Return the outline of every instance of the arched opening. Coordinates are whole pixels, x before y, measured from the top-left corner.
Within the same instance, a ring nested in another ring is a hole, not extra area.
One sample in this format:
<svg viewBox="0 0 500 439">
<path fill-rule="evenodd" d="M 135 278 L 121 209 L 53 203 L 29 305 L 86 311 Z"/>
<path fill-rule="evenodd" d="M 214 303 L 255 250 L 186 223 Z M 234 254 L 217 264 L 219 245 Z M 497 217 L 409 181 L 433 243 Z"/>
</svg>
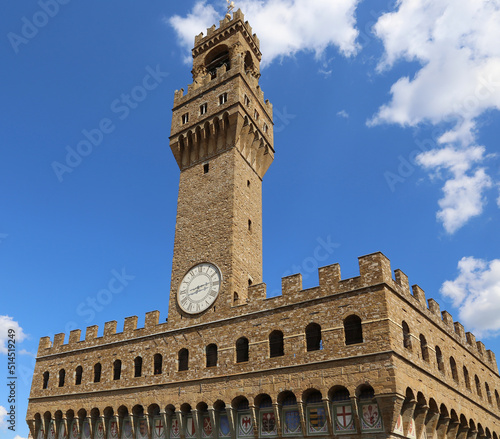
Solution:
<svg viewBox="0 0 500 439">
<path fill-rule="evenodd" d="M 491 403 L 492 405 L 492 397 L 489 386 L 487 382 L 485 382 L 485 390 L 487 399 L 490 405 Z"/>
<path fill-rule="evenodd" d="M 48 388 L 49 376 L 49 372 L 47 371 L 43 373 L 43 382 L 42 389 L 46 389 Z"/>
<path fill-rule="evenodd" d="M 101 373 L 102 367 L 100 363 L 98 363 L 94 365 L 94 383 L 96 383 L 100 382 L 101 378 Z"/>
<path fill-rule="evenodd" d="M 78 366 L 76 369 L 75 374 L 75 385 L 81 385 L 82 381 L 83 370 L 82 366 Z"/>
<path fill-rule="evenodd" d="M 183 348 L 178 353 L 178 370 L 180 371 L 184 371 L 188 370 L 189 364 L 189 352 L 187 349 Z"/>
<path fill-rule="evenodd" d="M 63 387 L 65 383 L 65 369 L 61 369 L 59 372 L 59 381 L 58 385 L 59 387 Z"/>
<path fill-rule="evenodd" d="M 444 363 L 442 354 L 441 350 L 437 345 L 435 348 L 436 357 L 436 361 L 438 366 L 438 369 L 442 372 L 444 372 L 445 368 L 444 367 Z"/>
<path fill-rule="evenodd" d="M 362 385 L 358 390 L 358 396 L 359 400 L 372 400 L 374 397 L 374 390 L 372 386 L 368 385 Z"/>
<path fill-rule="evenodd" d="M 470 383 L 470 379 L 468 370 L 466 366 L 464 364 L 463 368 L 463 372 L 465 385 L 467 389 L 467 390 L 471 390 Z"/>
<path fill-rule="evenodd" d="M 122 364 L 121 360 L 115 360 L 113 364 L 113 380 L 120 380 L 121 376 L 121 370 Z"/>
<path fill-rule="evenodd" d="M 480 381 L 477 375 L 475 375 L 475 382 L 477 395 L 480 397 L 482 397 L 482 393 Z"/>
<path fill-rule="evenodd" d="M 250 52 L 247 51 L 245 55 L 244 62 L 244 66 L 245 72 L 252 72 L 254 69 L 254 64 L 253 59 L 250 53 Z"/>
<path fill-rule="evenodd" d="M 420 343 L 422 359 L 427 362 L 429 362 L 429 355 L 427 343 L 425 336 L 422 334 L 420 334 L 419 339 L 420 339 Z"/>
<path fill-rule="evenodd" d="M 206 367 L 213 367 L 217 366 L 218 356 L 218 354 L 217 345 L 213 344 L 209 344 L 206 348 Z"/>
<path fill-rule="evenodd" d="M 307 351 L 314 351 L 322 349 L 322 341 L 321 326 L 316 323 L 311 323 L 305 328 L 306 336 L 306 345 Z"/>
<path fill-rule="evenodd" d="M 495 397 L 497 406 L 500 410 L 500 396 L 497 390 L 495 390 Z"/>
<path fill-rule="evenodd" d="M 158 353 L 154 355 L 153 363 L 154 362 L 153 366 L 154 370 L 154 375 L 157 375 L 162 374 L 162 355 Z"/>
<path fill-rule="evenodd" d="M 407 349 L 411 350 L 412 349 L 411 338 L 410 330 L 408 324 L 404 321 L 402 322 L 403 340 L 403 346 Z"/>
<path fill-rule="evenodd" d="M 335 402 L 350 401 L 350 395 L 348 389 L 343 386 L 335 386 L 330 392 L 330 401 Z"/>
<path fill-rule="evenodd" d="M 450 357 L 450 367 L 452 374 L 453 379 L 457 382 L 459 382 L 459 380 L 457 368 L 456 363 L 453 357 Z"/>
<path fill-rule="evenodd" d="M 238 363 L 247 362 L 249 359 L 249 342 L 247 338 L 245 337 L 240 337 L 236 342 L 236 362 Z"/>
<path fill-rule="evenodd" d="M 346 345 L 350 345 L 354 344 L 363 343 L 363 334 L 362 329 L 361 318 L 356 315 L 351 315 L 344 319 L 343 326 L 344 326 L 345 342 Z"/>
<path fill-rule="evenodd" d="M 142 375 L 142 364 L 143 362 L 142 357 L 139 356 L 134 359 L 134 377 L 141 377 Z"/>
<path fill-rule="evenodd" d="M 284 355 L 284 344 L 283 333 L 280 331 L 276 330 L 271 332 L 269 336 L 269 341 L 270 357 L 272 358 L 282 356 Z"/>
<path fill-rule="evenodd" d="M 205 67 L 208 74 L 210 75 L 211 79 L 215 79 L 217 76 L 217 69 L 225 65 L 226 66 L 226 70 L 230 70 L 230 59 L 228 47 L 225 45 L 220 45 L 212 50 L 205 58 Z"/>
</svg>

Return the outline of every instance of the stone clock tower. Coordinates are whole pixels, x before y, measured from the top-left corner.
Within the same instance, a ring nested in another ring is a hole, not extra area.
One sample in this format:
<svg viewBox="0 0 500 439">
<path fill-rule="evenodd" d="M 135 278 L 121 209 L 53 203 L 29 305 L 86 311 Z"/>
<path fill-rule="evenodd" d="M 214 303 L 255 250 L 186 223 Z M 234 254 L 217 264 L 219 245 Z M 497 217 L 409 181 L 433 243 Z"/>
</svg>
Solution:
<svg viewBox="0 0 500 439">
<path fill-rule="evenodd" d="M 228 13 L 218 27 L 214 26 L 195 38 L 195 46 L 193 50 L 193 81 L 185 95 L 182 89 L 175 93 L 170 145 L 181 172 L 180 178 L 169 309 L 169 325 L 186 326 L 230 317 L 234 308 L 247 302 L 249 285 L 262 283 L 262 180 L 274 157 L 273 138 L 272 105 L 266 101 L 259 85 L 261 52 L 258 39 L 239 9 L 232 17 Z"/>
</svg>

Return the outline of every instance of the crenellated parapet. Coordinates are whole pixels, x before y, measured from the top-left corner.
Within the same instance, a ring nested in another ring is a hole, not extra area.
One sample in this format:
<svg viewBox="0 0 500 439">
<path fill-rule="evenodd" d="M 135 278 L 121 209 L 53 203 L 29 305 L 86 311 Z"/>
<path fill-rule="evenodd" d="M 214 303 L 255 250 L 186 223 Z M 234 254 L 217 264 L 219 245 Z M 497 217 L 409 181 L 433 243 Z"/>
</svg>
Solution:
<svg viewBox="0 0 500 439">
<path fill-rule="evenodd" d="M 282 294 L 268 299 L 265 283 L 249 286 L 248 300 L 233 308 L 234 314 L 229 318 L 237 318 L 262 312 L 267 312 L 302 303 L 322 300 L 328 303 L 342 296 L 351 295 L 355 301 L 357 292 L 376 289 L 381 286 L 387 287 L 415 307 L 420 313 L 431 321 L 479 360 L 498 373 L 495 355 L 491 350 L 487 350 L 482 342 L 476 340 L 475 336 L 469 332 L 465 332 L 463 325 L 458 322 L 454 322 L 452 316 L 446 311 L 441 311 L 438 303 L 433 299 L 426 300 L 425 293 L 417 284 L 410 288 L 407 276 L 400 270 L 395 270 L 393 278 L 389 259 L 379 252 L 358 258 L 360 276 L 342 279 L 340 265 L 335 264 L 319 268 L 319 286 L 305 290 L 303 289 L 301 273 L 282 278 Z M 102 338 L 98 336 L 98 326 L 87 327 L 84 340 L 80 339 L 81 330 L 71 331 L 67 344 L 65 344 L 65 334 L 56 334 L 52 343 L 48 337 L 40 338 L 38 357 L 92 347 L 96 347 L 143 337 L 148 337 L 171 331 L 182 331 L 184 328 L 175 328 L 166 323 L 159 323 L 160 311 L 153 311 L 146 314 L 144 328 L 137 328 L 138 317 L 134 316 L 125 319 L 122 332 L 117 332 L 117 321 L 105 322 Z"/>
</svg>

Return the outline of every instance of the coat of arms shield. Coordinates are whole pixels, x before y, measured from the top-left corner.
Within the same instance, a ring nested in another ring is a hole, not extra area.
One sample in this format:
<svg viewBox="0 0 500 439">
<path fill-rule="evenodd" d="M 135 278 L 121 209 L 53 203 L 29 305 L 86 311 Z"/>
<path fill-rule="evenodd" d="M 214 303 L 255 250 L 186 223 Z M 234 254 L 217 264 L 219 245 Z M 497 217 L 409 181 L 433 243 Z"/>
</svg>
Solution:
<svg viewBox="0 0 500 439">
<path fill-rule="evenodd" d="M 155 439 L 159 439 L 164 437 L 163 432 L 164 434 L 164 427 L 163 423 L 161 419 L 155 419 L 154 422 L 154 437 Z"/>
<path fill-rule="evenodd" d="M 115 420 L 111 420 L 109 424 L 109 433 L 110 439 L 117 439 L 118 437 L 118 428 L 117 421 Z"/>
<path fill-rule="evenodd" d="M 252 419 L 250 415 L 251 414 L 240 414 L 238 424 L 239 436 L 249 436 L 253 434 L 253 430 Z"/>
<path fill-rule="evenodd" d="M 379 411 L 377 404 L 370 403 L 362 405 L 362 428 L 365 430 L 373 430 L 381 428 L 381 419 Z"/>
<path fill-rule="evenodd" d="M 131 423 L 129 419 L 125 419 L 123 422 L 123 428 L 122 435 L 122 439 L 130 439 L 132 436 L 132 427 Z"/>
<path fill-rule="evenodd" d="M 284 415 L 284 434 L 292 434 L 300 432 L 301 430 L 300 418 L 298 410 L 287 410 Z"/>
<path fill-rule="evenodd" d="M 204 438 L 208 438 L 212 436 L 212 424 L 209 416 L 205 416 L 204 418 L 203 416 L 203 422 L 202 435 Z"/>
<path fill-rule="evenodd" d="M 180 432 L 178 420 L 176 419 L 172 419 L 171 430 L 171 437 L 176 438 L 177 438 L 180 436 Z"/>
<path fill-rule="evenodd" d="M 51 421 L 50 424 L 48 433 L 47 438 L 48 439 L 55 439 L 55 426 L 54 421 Z"/>
<path fill-rule="evenodd" d="M 276 434 L 276 423 L 275 416 L 274 412 L 265 412 L 261 414 L 261 434 L 263 435 L 267 435 L 267 436 Z"/>
<path fill-rule="evenodd" d="M 64 422 L 61 422 L 60 427 L 58 438 L 61 439 L 67 439 L 67 435 L 66 426 Z"/>
<path fill-rule="evenodd" d="M 349 403 L 345 405 L 337 406 L 335 409 L 335 416 L 336 422 L 335 427 L 337 431 L 354 430 L 352 407 Z"/>
<path fill-rule="evenodd" d="M 221 414 L 219 418 L 219 422 L 220 436 L 224 437 L 228 437 L 230 434 L 230 430 L 229 421 L 227 416 L 224 412 L 224 414 Z"/>
</svg>

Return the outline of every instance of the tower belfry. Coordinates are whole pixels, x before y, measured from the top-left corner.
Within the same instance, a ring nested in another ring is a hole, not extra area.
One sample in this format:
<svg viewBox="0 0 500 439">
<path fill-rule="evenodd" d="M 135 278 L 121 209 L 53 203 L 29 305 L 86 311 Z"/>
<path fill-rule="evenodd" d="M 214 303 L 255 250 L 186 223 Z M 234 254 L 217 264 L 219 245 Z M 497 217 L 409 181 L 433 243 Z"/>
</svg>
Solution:
<svg viewBox="0 0 500 439">
<path fill-rule="evenodd" d="M 231 308 L 247 303 L 249 285 L 262 283 L 262 180 L 274 157 L 273 138 L 272 106 L 266 99 L 259 85 L 261 53 L 258 39 L 239 9 L 232 16 L 228 13 L 217 29 L 215 25 L 196 37 L 193 51 L 193 81 L 185 95 L 183 90 L 175 91 L 170 146 L 181 171 L 180 180 L 169 311 L 169 322 L 185 325 L 227 317 Z"/>
</svg>

